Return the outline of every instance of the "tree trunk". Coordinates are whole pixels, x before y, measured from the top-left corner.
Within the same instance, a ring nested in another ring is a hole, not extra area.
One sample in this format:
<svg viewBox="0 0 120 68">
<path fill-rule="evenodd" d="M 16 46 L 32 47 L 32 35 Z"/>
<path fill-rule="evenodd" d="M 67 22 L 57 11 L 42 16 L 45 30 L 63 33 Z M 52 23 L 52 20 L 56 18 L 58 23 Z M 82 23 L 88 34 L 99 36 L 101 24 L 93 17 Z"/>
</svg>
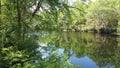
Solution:
<svg viewBox="0 0 120 68">
<path fill-rule="evenodd" d="M 1 19 L 2 21 L 1 16 L 1 12 L 2 14 L 1 8 L 2 10 L 1 6 L 2 8 L 1 4 L 1 0 L 0 1 L 0 24 L 2 22 Z"/>
<path fill-rule="evenodd" d="M 37 8 L 33 11 L 32 15 L 32 19 L 34 17 L 37 12 L 37 10 L 38 12 L 42 4 L 43 0 L 39 0 L 36 7 Z"/>
<path fill-rule="evenodd" d="M 21 17 L 20 4 L 20 0 L 17 0 L 17 15 L 18 27 L 18 36 L 21 37 L 21 30 L 22 26 L 21 21 Z"/>
</svg>

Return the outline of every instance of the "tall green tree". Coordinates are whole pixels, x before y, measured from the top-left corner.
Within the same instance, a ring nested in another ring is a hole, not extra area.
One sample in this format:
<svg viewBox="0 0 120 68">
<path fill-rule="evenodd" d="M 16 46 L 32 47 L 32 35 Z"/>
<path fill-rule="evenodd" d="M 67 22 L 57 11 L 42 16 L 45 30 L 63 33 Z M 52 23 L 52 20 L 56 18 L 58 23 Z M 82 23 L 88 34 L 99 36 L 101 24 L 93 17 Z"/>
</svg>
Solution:
<svg viewBox="0 0 120 68">
<path fill-rule="evenodd" d="M 92 20 L 95 25 L 95 28 L 104 28 L 107 29 L 105 28 L 110 29 L 112 28 L 113 29 L 117 27 L 118 23 L 118 19 L 119 17 L 117 12 L 116 12 L 118 8 L 118 5 L 120 2 L 119 0 L 97 0 L 97 1 L 90 4 L 88 9 L 87 13 L 86 17 L 87 15 L 88 20 L 91 20 L 92 23 Z"/>
<path fill-rule="evenodd" d="M 0 23 L 1 21 L 1 0 L 0 1 Z"/>
<path fill-rule="evenodd" d="M 0 17 L 2 22 L 0 22 L 0 42 L 2 45 L 0 44 L 0 57 L 3 59 L 0 59 L 1 63 L 0 62 L 0 67 L 6 68 L 11 67 L 13 68 L 20 67 L 40 67 L 44 66 L 49 67 L 51 63 L 53 63 L 54 60 L 53 59 L 57 59 L 59 58 L 57 56 L 51 57 L 52 59 L 48 60 L 45 59 L 45 60 L 42 59 L 41 52 L 36 49 L 39 47 L 39 46 L 37 37 L 30 34 L 30 32 L 34 32 L 35 30 L 34 28 L 38 25 L 44 25 L 46 26 L 47 24 L 47 28 L 43 28 L 45 29 L 49 28 L 49 25 L 57 24 L 58 14 L 58 12 L 62 12 L 67 11 L 67 3 L 63 2 L 59 2 L 59 0 L 8 0 L 0 0 L 1 1 L 0 6 L 0 11 L 3 13 L 0 13 Z M 56 64 L 59 66 L 60 63 L 58 59 L 57 61 L 56 60 L 54 65 Z M 38 60 L 39 62 L 40 63 L 36 64 L 35 60 Z M 46 62 L 49 62 L 50 60 L 51 62 L 46 65 Z M 64 11 L 61 10 L 64 9 Z M 41 26 L 39 26 L 40 29 Z"/>
</svg>

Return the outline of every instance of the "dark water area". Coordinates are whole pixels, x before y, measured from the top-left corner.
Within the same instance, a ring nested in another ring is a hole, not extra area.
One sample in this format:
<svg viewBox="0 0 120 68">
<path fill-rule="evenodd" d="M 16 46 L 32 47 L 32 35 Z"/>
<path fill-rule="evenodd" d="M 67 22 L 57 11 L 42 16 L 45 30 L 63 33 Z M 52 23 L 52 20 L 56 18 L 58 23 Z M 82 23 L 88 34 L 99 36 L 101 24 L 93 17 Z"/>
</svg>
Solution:
<svg viewBox="0 0 120 68">
<path fill-rule="evenodd" d="M 78 66 L 80 66 L 80 68 L 119 68 L 120 66 L 120 38 L 116 36 L 105 35 L 90 33 L 71 32 L 53 32 L 49 33 L 45 32 L 46 33 L 42 32 L 44 33 L 35 33 L 39 38 L 40 39 L 38 43 L 39 43 L 40 47 L 37 49 L 40 50 L 42 53 L 42 57 L 43 59 L 48 58 L 51 54 L 52 53 L 56 53 L 58 57 L 59 56 L 63 56 L 67 57 L 66 60 L 67 60 L 71 61 L 69 62 Z M 45 47 L 46 49 L 46 50 L 44 49 Z M 65 57 L 60 57 L 63 58 Z M 63 61 L 65 60 L 64 58 Z"/>
</svg>

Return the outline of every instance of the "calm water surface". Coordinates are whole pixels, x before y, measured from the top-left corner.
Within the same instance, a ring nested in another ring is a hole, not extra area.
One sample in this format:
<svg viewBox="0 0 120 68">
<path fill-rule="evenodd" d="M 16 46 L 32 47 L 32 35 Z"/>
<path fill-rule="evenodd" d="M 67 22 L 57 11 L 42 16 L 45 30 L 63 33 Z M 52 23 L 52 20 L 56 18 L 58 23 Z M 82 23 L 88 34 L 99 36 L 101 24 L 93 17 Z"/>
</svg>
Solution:
<svg viewBox="0 0 120 68">
<path fill-rule="evenodd" d="M 40 33 L 39 35 L 36 33 L 40 39 L 39 43 L 40 47 L 37 49 L 41 51 L 43 55 L 42 57 L 43 59 L 50 56 L 50 55 L 53 51 L 56 52 L 58 56 L 65 55 L 69 61 L 73 64 L 77 65 L 83 68 L 119 68 L 120 66 L 120 38 L 115 36 L 103 35 L 91 33 L 87 33 L 73 32 L 52 32 L 48 33 L 47 32 L 43 33 Z M 46 47 L 47 50 L 44 50 L 43 47 Z"/>
</svg>

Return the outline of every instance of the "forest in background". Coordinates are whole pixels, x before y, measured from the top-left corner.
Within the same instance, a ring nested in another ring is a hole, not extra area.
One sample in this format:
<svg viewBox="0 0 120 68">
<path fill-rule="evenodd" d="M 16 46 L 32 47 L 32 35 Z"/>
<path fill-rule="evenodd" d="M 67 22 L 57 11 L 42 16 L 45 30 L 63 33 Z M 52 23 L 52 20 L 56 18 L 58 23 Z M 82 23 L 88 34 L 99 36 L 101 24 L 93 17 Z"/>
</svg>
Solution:
<svg viewBox="0 0 120 68">
<path fill-rule="evenodd" d="M 0 0 L 0 58 L 1 56 L 0 62 L 0 67 L 6 68 L 11 67 L 11 68 L 22 67 L 29 67 L 33 66 L 33 68 L 35 67 L 39 67 L 39 65 L 36 65 L 34 60 L 40 60 L 40 65 L 47 66 L 49 67 L 49 64 L 54 63 L 54 61 L 55 60 L 51 59 L 45 61 L 37 57 L 41 56 L 41 53 L 38 54 L 38 51 L 36 50 L 39 46 L 37 44 L 38 40 L 37 37 L 34 36 L 29 33 L 32 33 L 38 31 L 71 31 L 90 32 L 100 32 L 110 34 L 115 34 L 120 32 L 120 0 L 97 0 L 94 2 L 93 2 L 90 0 L 77 0 L 71 4 L 70 4 L 69 0 Z M 58 62 L 55 64 L 57 68 L 57 65 L 61 63 L 59 62 L 58 64 Z M 46 61 L 52 61 L 47 64 L 46 63 Z M 57 57 L 53 55 L 52 57 L 56 58 Z M 58 59 L 59 58 L 55 59 L 58 60 Z"/>
<path fill-rule="evenodd" d="M 53 30 L 72 31 L 86 31 L 93 30 L 98 32 L 101 31 L 106 33 L 119 32 L 120 20 L 120 1 L 118 0 L 97 0 L 94 2 L 93 2 L 90 0 L 76 0 L 74 1 L 70 4 L 69 0 L 50 0 L 52 1 L 46 0 L 28 0 L 24 1 L 20 0 L 17 1 L 13 0 L 8 1 L 6 0 L 2 0 L 0 5 L 0 21 L 1 21 L 0 25 L 1 31 L 6 29 L 8 28 L 10 29 L 6 31 L 14 31 L 18 33 L 18 34 L 22 33 L 24 33 L 20 35 L 25 35 L 23 34 L 30 31 L 41 30 Z"/>
</svg>

